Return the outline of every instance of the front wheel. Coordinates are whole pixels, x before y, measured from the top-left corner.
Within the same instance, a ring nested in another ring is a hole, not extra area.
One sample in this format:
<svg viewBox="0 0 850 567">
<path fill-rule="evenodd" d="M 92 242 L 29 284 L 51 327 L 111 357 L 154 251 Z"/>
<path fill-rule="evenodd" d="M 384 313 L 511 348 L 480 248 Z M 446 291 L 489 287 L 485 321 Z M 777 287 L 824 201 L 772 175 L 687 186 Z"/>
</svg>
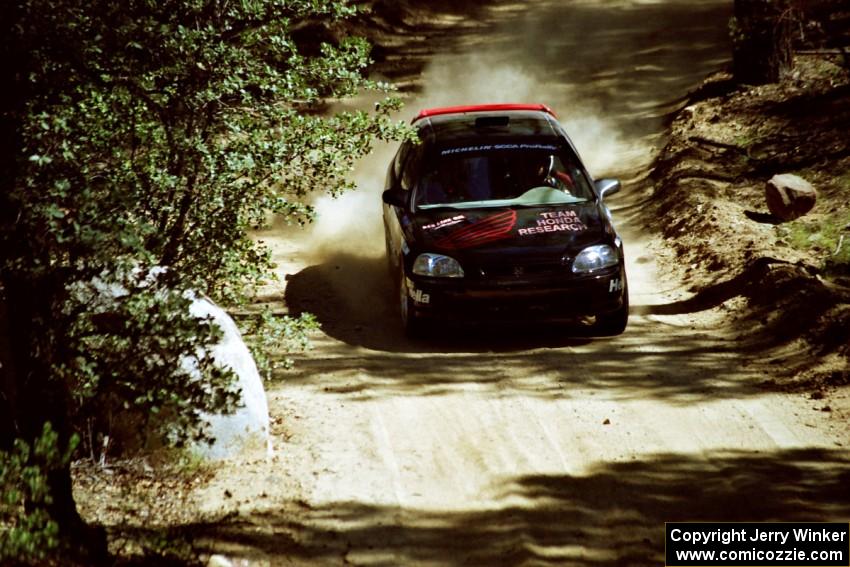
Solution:
<svg viewBox="0 0 850 567">
<path fill-rule="evenodd" d="M 623 302 L 620 308 L 612 312 L 595 316 L 597 317 L 591 329 L 593 333 L 602 336 L 614 336 L 622 334 L 625 330 L 628 323 L 629 311 L 628 288 L 624 290 Z"/>
<path fill-rule="evenodd" d="M 424 323 L 416 314 L 407 279 L 404 269 L 404 265 L 403 260 L 399 262 L 398 281 L 398 293 L 400 317 L 403 329 L 406 335 L 410 337 L 414 337 L 421 336 L 424 331 Z"/>
</svg>

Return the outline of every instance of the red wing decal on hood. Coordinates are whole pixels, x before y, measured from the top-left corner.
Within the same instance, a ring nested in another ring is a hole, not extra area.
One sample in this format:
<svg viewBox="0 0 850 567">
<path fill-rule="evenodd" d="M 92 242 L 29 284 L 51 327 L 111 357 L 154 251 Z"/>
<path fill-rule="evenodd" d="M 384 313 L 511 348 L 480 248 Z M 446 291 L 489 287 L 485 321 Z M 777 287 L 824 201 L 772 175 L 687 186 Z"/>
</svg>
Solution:
<svg viewBox="0 0 850 567">
<path fill-rule="evenodd" d="M 435 242 L 439 247 L 455 249 L 471 248 L 508 237 L 516 226 L 517 213 L 514 209 L 483 218 L 461 228 L 455 229 L 439 239 Z"/>
</svg>

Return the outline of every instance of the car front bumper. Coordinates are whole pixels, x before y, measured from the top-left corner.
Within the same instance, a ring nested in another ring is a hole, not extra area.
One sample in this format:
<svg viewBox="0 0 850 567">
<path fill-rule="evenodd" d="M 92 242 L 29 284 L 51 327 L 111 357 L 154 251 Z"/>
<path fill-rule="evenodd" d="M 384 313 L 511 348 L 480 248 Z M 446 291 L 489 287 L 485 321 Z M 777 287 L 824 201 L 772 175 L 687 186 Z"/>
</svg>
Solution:
<svg viewBox="0 0 850 567">
<path fill-rule="evenodd" d="M 419 318 L 451 321 L 504 320 L 574 320 L 579 318 L 606 314 L 620 309 L 628 299 L 625 272 L 621 266 L 598 274 L 579 276 L 570 275 L 532 280 L 466 281 L 462 279 L 408 278 L 408 285 L 414 314 Z"/>
</svg>

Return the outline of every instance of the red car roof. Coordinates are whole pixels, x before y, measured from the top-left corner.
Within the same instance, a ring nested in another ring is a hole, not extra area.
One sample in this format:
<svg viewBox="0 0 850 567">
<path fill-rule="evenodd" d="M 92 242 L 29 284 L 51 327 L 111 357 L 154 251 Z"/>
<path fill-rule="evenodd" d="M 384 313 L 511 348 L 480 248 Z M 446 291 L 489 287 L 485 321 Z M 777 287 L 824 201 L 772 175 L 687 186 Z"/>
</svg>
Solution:
<svg viewBox="0 0 850 567">
<path fill-rule="evenodd" d="M 546 105 L 540 104 L 504 103 L 500 104 L 464 105 L 461 106 L 441 107 L 421 110 L 417 116 L 411 121 L 413 123 L 423 118 L 439 115 L 479 112 L 491 112 L 519 110 L 523 110 L 540 111 L 545 112 L 556 118 L 554 111 Z"/>
</svg>

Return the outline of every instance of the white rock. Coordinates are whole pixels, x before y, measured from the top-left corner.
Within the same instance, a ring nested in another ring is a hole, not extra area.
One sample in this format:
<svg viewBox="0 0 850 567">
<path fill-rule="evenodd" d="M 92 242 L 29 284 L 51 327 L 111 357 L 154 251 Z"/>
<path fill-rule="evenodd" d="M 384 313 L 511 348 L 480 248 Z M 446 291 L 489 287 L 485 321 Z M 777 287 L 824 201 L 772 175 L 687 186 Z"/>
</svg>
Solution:
<svg viewBox="0 0 850 567">
<path fill-rule="evenodd" d="M 199 297 L 194 299 L 190 309 L 191 314 L 197 317 L 211 316 L 224 333 L 221 341 L 212 348 L 212 356 L 219 367 L 233 369 L 237 379 L 236 384 L 241 391 L 240 407 L 231 415 L 209 414 L 201 414 L 210 424 L 207 432 L 216 440 L 212 445 L 198 444 L 194 449 L 203 456 L 210 459 L 224 459 L 236 456 L 246 449 L 253 447 L 263 447 L 269 457 L 272 453 L 269 417 L 267 400 L 261 377 L 251 354 L 232 318 L 220 307 L 207 298 Z"/>
<path fill-rule="evenodd" d="M 218 554 L 213 554 L 209 559 L 207 563 L 207 567 L 233 567 L 233 564 L 226 556 Z"/>
<path fill-rule="evenodd" d="M 236 386 L 242 391 L 236 412 L 228 415 L 202 413 L 202 417 L 209 422 L 207 433 L 216 440 L 211 444 L 198 444 L 194 446 L 196 452 L 209 459 L 224 459 L 234 457 L 246 449 L 259 447 L 265 449 L 268 456 L 272 455 L 268 407 L 263 384 L 255 363 L 233 319 L 220 307 L 207 298 L 187 290 L 183 295 L 193 300 L 189 312 L 196 317 L 211 317 L 224 333 L 221 341 L 212 348 L 212 356 L 218 366 L 232 369 L 236 376 Z M 87 283 L 78 282 L 68 288 L 78 302 L 86 303 L 93 312 L 107 312 L 112 309 L 118 299 L 127 296 L 129 292 L 123 283 L 110 274 L 103 274 Z M 131 273 L 140 289 L 149 286 L 166 270 L 161 267 L 154 267 L 144 274 L 135 268 Z M 181 363 L 191 376 L 200 379 L 195 357 L 185 357 Z"/>
</svg>

